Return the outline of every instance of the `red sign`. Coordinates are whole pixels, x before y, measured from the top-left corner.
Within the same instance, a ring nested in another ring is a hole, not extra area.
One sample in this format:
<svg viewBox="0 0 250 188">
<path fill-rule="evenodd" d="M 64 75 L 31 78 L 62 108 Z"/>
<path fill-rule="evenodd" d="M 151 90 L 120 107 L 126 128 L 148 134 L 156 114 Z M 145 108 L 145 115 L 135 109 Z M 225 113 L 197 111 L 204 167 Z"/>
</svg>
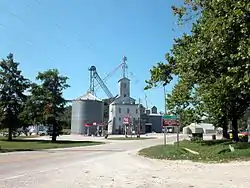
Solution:
<svg viewBox="0 0 250 188">
<path fill-rule="evenodd" d="M 163 126 L 178 126 L 179 124 L 178 120 L 170 119 L 163 119 Z"/>
<path fill-rule="evenodd" d="M 89 127 L 95 125 L 93 126 L 100 125 L 98 126 L 103 126 L 105 124 L 101 123 L 94 122 L 92 123 L 85 123 L 84 126 Z"/>
<path fill-rule="evenodd" d="M 123 120 L 123 124 L 129 124 L 130 122 L 130 117 L 124 117 Z"/>
<path fill-rule="evenodd" d="M 84 123 L 84 126 L 89 127 L 93 125 L 94 124 L 90 124 L 86 123 L 85 125 Z"/>
</svg>

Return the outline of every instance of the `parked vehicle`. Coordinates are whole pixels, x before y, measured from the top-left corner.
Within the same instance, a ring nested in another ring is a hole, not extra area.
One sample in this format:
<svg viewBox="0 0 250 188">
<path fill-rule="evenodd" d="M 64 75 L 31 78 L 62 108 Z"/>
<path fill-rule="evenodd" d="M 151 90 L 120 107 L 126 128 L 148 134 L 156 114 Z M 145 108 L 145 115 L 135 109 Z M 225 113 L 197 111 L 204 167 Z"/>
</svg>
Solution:
<svg viewBox="0 0 250 188">
<path fill-rule="evenodd" d="M 44 136 L 48 135 L 47 131 L 45 130 L 40 130 L 42 131 L 38 131 L 38 135 L 40 136 Z"/>
<path fill-rule="evenodd" d="M 244 130 L 239 130 L 238 132 L 238 136 L 241 141 L 247 141 L 248 139 L 248 134 L 249 134 L 247 129 L 242 129 Z M 233 139 L 232 130 L 231 130 L 229 131 L 228 131 L 230 139 Z"/>
</svg>

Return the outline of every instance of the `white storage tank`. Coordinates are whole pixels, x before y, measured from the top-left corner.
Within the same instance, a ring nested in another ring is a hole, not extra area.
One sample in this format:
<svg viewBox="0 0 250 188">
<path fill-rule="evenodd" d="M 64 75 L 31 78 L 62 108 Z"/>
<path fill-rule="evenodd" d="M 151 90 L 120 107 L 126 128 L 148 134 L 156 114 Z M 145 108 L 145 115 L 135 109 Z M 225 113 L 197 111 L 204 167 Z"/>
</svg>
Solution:
<svg viewBox="0 0 250 188">
<path fill-rule="evenodd" d="M 87 134 L 87 127 L 83 125 L 88 124 L 99 123 L 103 123 L 104 109 L 104 103 L 100 100 L 90 93 L 88 93 L 78 98 L 72 102 L 72 106 L 71 127 L 71 134 Z M 90 127 L 90 134 L 94 134 L 96 130 L 96 126 L 94 125 Z"/>
</svg>

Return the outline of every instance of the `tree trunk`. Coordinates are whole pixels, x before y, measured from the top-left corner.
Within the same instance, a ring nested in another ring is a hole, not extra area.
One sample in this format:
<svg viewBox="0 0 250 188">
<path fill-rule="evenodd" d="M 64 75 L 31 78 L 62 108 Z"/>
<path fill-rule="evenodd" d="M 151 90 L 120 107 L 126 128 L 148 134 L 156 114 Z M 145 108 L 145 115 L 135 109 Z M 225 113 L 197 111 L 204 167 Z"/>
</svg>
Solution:
<svg viewBox="0 0 250 188">
<path fill-rule="evenodd" d="M 57 126 L 55 118 L 53 121 L 52 130 L 52 142 L 56 142 L 57 136 Z"/>
<path fill-rule="evenodd" d="M 223 125 L 223 138 L 225 139 L 229 139 L 228 129 L 227 125 L 225 125 L 227 126 Z"/>
<path fill-rule="evenodd" d="M 56 127 L 53 123 L 52 136 L 52 142 L 56 142 L 57 138 Z"/>
<path fill-rule="evenodd" d="M 12 125 L 7 126 L 9 127 L 8 130 L 8 141 L 12 141 L 14 139 L 12 138 L 13 130 Z"/>
<path fill-rule="evenodd" d="M 222 125 L 223 123 L 223 128 L 222 126 L 223 130 L 223 138 L 225 139 L 229 139 L 228 128 L 228 122 L 226 118 L 223 118 Z"/>
<path fill-rule="evenodd" d="M 52 142 L 56 142 L 57 141 L 57 137 L 55 133 L 53 133 L 52 136 Z"/>
<path fill-rule="evenodd" d="M 36 121 L 33 122 L 34 126 L 35 124 L 36 126 L 36 135 L 39 135 L 39 125 L 38 124 L 36 125 Z"/>
<path fill-rule="evenodd" d="M 238 126 L 237 121 L 238 119 L 234 117 L 233 116 L 232 123 L 232 129 L 233 141 L 238 142 L 239 141 L 238 132 Z"/>
</svg>

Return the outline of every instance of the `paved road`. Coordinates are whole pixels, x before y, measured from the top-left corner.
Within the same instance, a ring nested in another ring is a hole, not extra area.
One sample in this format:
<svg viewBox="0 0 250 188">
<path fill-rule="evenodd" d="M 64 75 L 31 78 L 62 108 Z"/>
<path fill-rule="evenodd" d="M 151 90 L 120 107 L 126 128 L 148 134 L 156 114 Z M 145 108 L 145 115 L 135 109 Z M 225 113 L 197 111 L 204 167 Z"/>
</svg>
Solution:
<svg viewBox="0 0 250 188">
<path fill-rule="evenodd" d="M 60 174 L 55 177 L 54 173 L 57 171 L 62 171 L 67 168 L 67 172 L 76 173 L 73 169 L 77 166 L 78 168 L 82 166 L 83 171 L 84 169 L 84 164 L 95 163 L 95 164 L 102 160 L 97 160 L 101 158 L 104 159 L 109 156 L 118 153 L 134 151 L 142 148 L 163 143 L 162 137 L 157 139 L 153 139 L 136 141 L 115 141 L 102 145 L 85 147 L 62 149 L 51 150 L 32 152 L 9 153 L 0 155 L 0 188 L 31 187 L 47 187 L 47 188 L 52 186 L 51 182 L 55 183 L 52 188 L 56 188 L 57 186 L 56 182 L 61 180 L 66 177 L 59 176 Z M 170 142 L 175 140 L 175 136 L 169 136 L 168 141 Z M 71 176 L 74 174 L 68 174 Z M 78 187 L 84 187 L 83 185 Z M 69 187 L 65 185 L 64 187 Z"/>
</svg>

